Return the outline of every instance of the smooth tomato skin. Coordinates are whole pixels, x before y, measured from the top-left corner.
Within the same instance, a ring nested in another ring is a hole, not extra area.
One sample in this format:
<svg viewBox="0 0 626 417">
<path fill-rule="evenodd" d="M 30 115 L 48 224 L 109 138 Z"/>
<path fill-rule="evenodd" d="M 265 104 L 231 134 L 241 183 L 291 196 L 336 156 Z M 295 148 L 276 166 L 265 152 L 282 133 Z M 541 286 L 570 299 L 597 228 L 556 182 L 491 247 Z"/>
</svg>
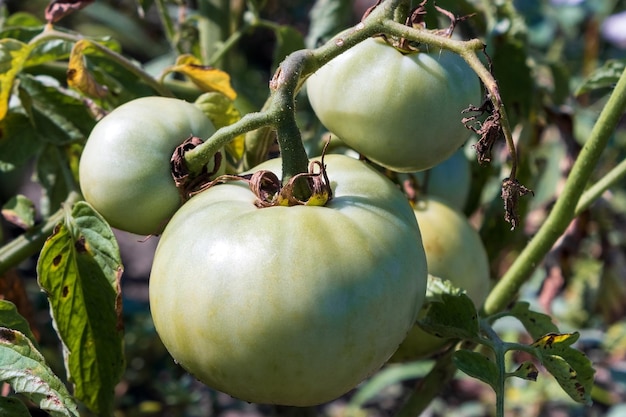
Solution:
<svg viewBox="0 0 626 417">
<path fill-rule="evenodd" d="M 307 93 L 311 106 L 324 126 L 343 140 L 346 144 L 376 163 L 397 172 L 409 172 L 425 170 L 446 159 L 464 143 L 471 133 L 461 122 L 461 111 L 471 105 L 481 102 L 481 88 L 478 78 L 462 58 L 452 52 L 439 50 L 429 53 L 421 52 L 405 55 L 378 39 L 369 38 L 344 52 L 317 70 L 307 81 Z"/>
<path fill-rule="evenodd" d="M 350 390 L 385 363 L 411 328 L 425 296 L 426 280 L 426 262 L 418 227 L 410 205 L 393 184 L 364 163 L 341 155 L 328 155 L 325 160 L 335 196 L 325 207 L 306 206 L 257 208 L 248 186 L 240 182 L 217 185 L 193 197 L 171 219 L 159 242 L 150 279 L 150 306 L 156 330 L 167 349 L 177 362 L 208 386 L 249 402 L 302 406 L 320 404 L 334 399 Z M 271 160 L 256 168 L 273 170 L 280 178 L 280 160 Z"/>
<path fill-rule="evenodd" d="M 81 190 L 85 199 L 115 228 L 142 235 L 155 234 L 161 232 L 167 221 L 181 205 L 181 199 L 171 175 L 170 160 L 175 148 L 191 135 L 206 139 L 215 132 L 212 122 L 193 104 L 175 98 L 155 97 L 143 97 L 126 103 L 118 107 L 98 122 L 90 134 L 80 160 L 79 171 Z"/>
<path fill-rule="evenodd" d="M 465 290 L 476 306 L 480 307 L 491 289 L 489 263 L 485 248 L 478 233 L 461 212 L 452 208 L 445 201 L 432 197 L 427 197 L 417 203 L 414 210 L 422 235 L 422 240 L 427 260 L 429 274 L 451 281 L 454 285 Z M 446 340 L 423 331 L 416 323 L 393 356 L 391 361 L 407 361 L 419 359 L 433 354 L 445 345 Z M 426 314 L 427 303 L 420 312 L 420 316 Z"/>
<path fill-rule="evenodd" d="M 462 147 L 448 158 L 427 171 L 422 171 L 415 174 L 422 185 L 427 179 L 426 190 L 427 195 L 444 200 L 451 207 L 460 211 L 464 209 L 468 199 L 471 186 L 471 169 L 469 160 L 465 155 L 464 149 Z"/>
</svg>

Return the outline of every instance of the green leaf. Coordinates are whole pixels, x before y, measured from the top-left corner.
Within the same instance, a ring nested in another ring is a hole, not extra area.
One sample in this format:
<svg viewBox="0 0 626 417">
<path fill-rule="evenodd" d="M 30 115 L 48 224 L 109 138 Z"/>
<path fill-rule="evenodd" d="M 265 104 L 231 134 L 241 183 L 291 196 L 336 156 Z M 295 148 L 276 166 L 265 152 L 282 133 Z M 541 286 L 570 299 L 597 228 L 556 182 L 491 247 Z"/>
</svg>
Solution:
<svg viewBox="0 0 626 417">
<path fill-rule="evenodd" d="M 612 88 L 617 82 L 619 78 L 626 68 L 626 59 L 620 60 L 607 60 L 602 67 L 597 69 L 583 81 L 581 85 L 576 89 L 575 94 L 577 96 L 585 93 L 604 88 Z"/>
<path fill-rule="evenodd" d="M 47 365 L 44 358 L 27 337 L 19 331 L 0 327 L 0 381 L 8 382 L 16 392 L 24 395 L 54 417 L 66 417 L 79 416 L 76 405 L 66 388 L 60 380 Z"/>
<path fill-rule="evenodd" d="M 29 339 L 34 346 L 38 346 L 36 340 L 31 330 L 30 325 L 26 319 L 18 313 L 16 306 L 11 302 L 4 300 L 0 300 L 0 326 L 15 330 L 17 330 L 29 338 Z"/>
<path fill-rule="evenodd" d="M 10 171 L 22 166 L 34 156 L 39 150 L 42 144 L 39 139 L 34 127 L 27 116 L 21 113 L 10 111 L 3 120 L 0 120 L 0 171 Z"/>
<path fill-rule="evenodd" d="M 281 62 L 290 54 L 295 51 L 300 50 L 305 48 L 305 45 L 303 37 L 299 31 L 292 27 L 287 25 L 282 25 L 275 29 L 274 31 L 277 43 L 274 52 L 272 72 L 276 70 Z"/>
<path fill-rule="evenodd" d="M 439 337 L 450 338 L 473 339 L 478 336 L 479 329 L 478 314 L 472 300 L 467 295 L 463 294 L 457 295 L 441 294 L 441 301 L 434 301 L 429 304 L 428 310 L 424 318 L 417 322 L 426 331 Z"/>
<path fill-rule="evenodd" d="M 69 192 L 69 188 L 64 176 L 64 172 L 67 168 L 64 166 L 66 163 L 60 150 L 54 145 L 48 145 L 42 150 L 37 159 L 35 178 L 43 188 L 40 210 L 44 216 L 50 215 L 60 207 L 60 205 L 65 199 Z"/>
<path fill-rule="evenodd" d="M 119 249 L 112 231 L 104 219 L 85 202 L 79 202 L 73 208 L 70 217 L 56 228 L 52 236 L 46 241 L 37 265 L 39 284 L 47 292 L 55 327 L 63 343 L 65 363 L 69 379 L 74 385 L 75 396 L 96 414 L 111 415 L 113 406 L 114 388 L 119 381 L 124 370 L 123 329 L 121 318 L 121 298 L 119 281 L 122 271 Z"/>
<path fill-rule="evenodd" d="M 9 39 L 0 39 L 0 120 L 4 119 L 8 111 L 9 99 L 11 95 L 13 83 L 16 77 L 21 71 L 28 56 L 31 50 L 31 46 L 16 40 L 8 38 Z"/>
<path fill-rule="evenodd" d="M 35 207 L 33 202 L 24 195 L 19 194 L 14 196 L 2 206 L 1 214 L 4 218 L 11 223 L 23 229 L 28 229 L 34 225 L 35 219 Z"/>
<path fill-rule="evenodd" d="M 360 408 L 377 395 L 385 388 L 392 385 L 406 380 L 419 378 L 428 374 L 432 368 L 434 362 L 430 361 L 417 361 L 402 364 L 390 365 L 385 368 L 373 376 L 372 378 L 362 385 L 351 399 L 348 407 L 355 409 Z"/>
<path fill-rule="evenodd" d="M 509 314 L 519 320 L 524 326 L 532 338 L 536 340 L 545 335 L 551 333 L 558 333 L 558 328 L 552 321 L 551 317 L 543 313 L 535 312 L 530 310 L 530 304 L 527 302 L 517 302 L 510 311 Z"/>
<path fill-rule="evenodd" d="M 495 363 L 481 353 L 468 350 L 462 349 L 454 352 L 453 360 L 456 366 L 462 371 L 468 375 L 481 381 L 491 386 L 495 390 L 497 391 L 498 376 L 498 371 Z"/>
<path fill-rule="evenodd" d="M 31 417 L 31 415 L 24 403 L 19 399 L 15 397 L 0 397 L 0 417 Z"/>
<path fill-rule="evenodd" d="M 339 32 L 348 27 L 352 19 L 352 0 L 317 0 L 312 8 L 310 12 L 310 22 L 309 31 L 305 41 L 307 48 L 314 48 L 324 43 Z"/>
<path fill-rule="evenodd" d="M 592 366 L 591 362 L 584 353 L 571 347 L 579 338 L 579 334 L 577 332 L 565 334 L 551 333 L 536 340 L 532 345 L 535 349 L 537 357 L 541 360 L 542 364 L 555 378 L 564 391 L 574 400 L 580 403 L 587 404 L 591 404 L 591 390 L 593 386 L 594 375 L 595 371 Z"/>
<path fill-rule="evenodd" d="M 88 108 L 81 99 L 67 91 L 63 90 L 60 86 L 45 84 L 36 78 L 29 75 L 20 77 L 20 98 L 25 108 L 30 115 L 38 132 L 45 141 L 59 145 L 77 141 L 85 141 L 95 124 L 94 119 L 89 112 Z"/>
</svg>

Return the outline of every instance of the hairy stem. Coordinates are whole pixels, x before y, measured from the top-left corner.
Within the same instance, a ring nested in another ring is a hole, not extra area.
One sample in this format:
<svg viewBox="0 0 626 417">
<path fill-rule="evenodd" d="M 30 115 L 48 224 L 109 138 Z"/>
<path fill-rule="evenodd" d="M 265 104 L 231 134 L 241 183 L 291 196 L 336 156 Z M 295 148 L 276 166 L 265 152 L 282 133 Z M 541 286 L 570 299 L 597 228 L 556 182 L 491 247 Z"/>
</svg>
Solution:
<svg viewBox="0 0 626 417">
<path fill-rule="evenodd" d="M 521 287 L 527 280 L 557 240 L 564 232 L 577 213 L 578 203 L 591 175 L 617 124 L 626 110 L 626 70 L 621 76 L 614 90 L 596 122 L 588 139 L 584 145 L 573 166 L 562 193 L 544 223 L 535 236 L 529 243 L 489 294 L 484 306 L 484 315 L 491 315 L 504 309 L 515 297 Z"/>
</svg>

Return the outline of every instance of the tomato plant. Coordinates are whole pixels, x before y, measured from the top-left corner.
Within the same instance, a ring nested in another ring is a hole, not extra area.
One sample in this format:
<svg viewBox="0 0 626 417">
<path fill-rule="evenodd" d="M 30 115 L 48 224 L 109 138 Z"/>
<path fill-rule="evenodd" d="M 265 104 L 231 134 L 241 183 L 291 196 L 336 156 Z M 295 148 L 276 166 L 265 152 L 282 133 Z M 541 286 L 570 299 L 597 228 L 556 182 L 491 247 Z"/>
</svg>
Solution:
<svg viewBox="0 0 626 417">
<path fill-rule="evenodd" d="M 432 197 L 424 197 L 417 202 L 414 211 L 420 228 L 427 261 L 429 275 L 448 281 L 455 287 L 465 291 L 478 308 L 482 305 L 490 289 L 491 285 L 489 263 L 485 249 L 478 233 L 461 212 L 449 206 L 448 202 Z M 446 340 L 427 333 L 415 324 L 394 355 L 393 360 L 414 360 L 434 353 L 445 345 Z M 435 299 L 441 290 L 433 287 L 438 283 L 434 281 L 430 291 Z M 424 317 L 429 305 L 427 303 L 419 314 Z"/>
<path fill-rule="evenodd" d="M 181 205 L 182 201 L 171 174 L 170 160 L 175 148 L 191 136 L 208 138 L 215 130 L 211 121 L 195 105 L 179 99 L 160 97 L 146 97 L 133 100 L 118 107 L 99 121 L 90 134 L 81 157 L 79 170 L 81 189 L 86 200 L 114 227 L 137 234 L 158 234 L 164 227 L 167 221 Z"/>
<path fill-rule="evenodd" d="M 449 157 L 466 141 L 470 133 L 461 122 L 461 112 L 470 105 L 480 103 L 481 96 L 479 79 L 461 57 L 451 52 L 437 49 L 404 53 L 376 38 L 370 38 L 349 49 L 323 66 L 307 80 L 307 92 L 312 107 L 322 123 L 348 145 L 371 160 L 389 169 L 406 172 L 428 169 Z"/>
<path fill-rule="evenodd" d="M 415 217 L 407 201 L 392 183 L 362 162 L 340 155 L 330 155 L 325 159 L 334 196 L 326 206 L 269 207 L 260 209 L 255 206 L 256 197 L 244 183 L 229 183 L 211 188 L 190 199 L 170 221 L 159 242 L 150 278 L 150 303 L 156 330 L 171 354 L 185 369 L 210 386 L 246 401 L 304 406 L 327 402 L 354 388 L 359 382 L 382 366 L 405 336 L 422 304 L 426 286 L 426 262 Z M 272 160 L 254 169 L 280 172 L 280 160 Z"/>
</svg>

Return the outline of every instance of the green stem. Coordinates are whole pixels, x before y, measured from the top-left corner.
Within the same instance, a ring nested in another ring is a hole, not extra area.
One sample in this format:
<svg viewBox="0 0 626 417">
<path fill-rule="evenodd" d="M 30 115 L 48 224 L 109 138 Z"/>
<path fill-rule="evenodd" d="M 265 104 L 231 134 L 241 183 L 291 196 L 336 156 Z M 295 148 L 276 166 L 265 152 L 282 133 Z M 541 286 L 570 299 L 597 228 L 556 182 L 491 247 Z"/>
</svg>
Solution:
<svg viewBox="0 0 626 417">
<path fill-rule="evenodd" d="M 62 206 L 44 222 L 23 234 L 19 236 L 0 248 L 0 278 L 8 270 L 34 254 L 41 250 L 47 238 L 50 236 L 57 224 L 64 220 L 65 210 Z M 71 192 L 63 204 L 65 206 L 70 206 L 81 199 L 81 195 L 75 192 Z"/>
<path fill-rule="evenodd" d="M 484 306 L 484 315 L 491 315 L 504 309 L 515 297 L 521 287 L 527 280 L 557 240 L 563 233 L 576 214 L 580 198 L 599 159 L 620 119 L 626 110 L 626 70 L 621 76 L 614 90 L 595 124 L 589 137 L 578 156 L 566 181 L 564 189 L 543 225 L 489 294 Z"/>
<path fill-rule="evenodd" d="M 606 191 L 623 179 L 626 178 L 626 159 L 623 160 L 610 171 L 586 190 L 581 196 L 575 210 L 575 216 L 579 215 L 584 211 Z"/>
<path fill-rule="evenodd" d="M 182 53 L 181 52 L 178 45 L 175 26 L 174 25 L 167 9 L 167 5 L 165 4 L 165 0 L 155 0 L 155 4 L 159 18 L 163 27 L 166 37 L 172 49 L 178 54 Z"/>
<path fill-rule="evenodd" d="M 489 343 L 490 348 L 493 350 L 495 358 L 495 364 L 497 368 L 497 380 L 495 386 L 493 387 L 496 395 L 496 417 L 504 417 L 505 382 L 506 380 L 505 357 L 507 346 L 501 339 L 488 322 L 487 320 L 480 320 L 481 331 L 485 334 L 491 343 Z"/>
<path fill-rule="evenodd" d="M 174 97 L 170 90 L 161 84 L 152 76 L 136 65 L 132 63 L 122 55 L 115 52 L 105 46 L 94 41 L 90 41 L 90 44 L 101 53 L 111 60 L 115 62 L 136 76 L 159 94 L 163 96 Z M 46 30 L 32 39 L 28 44 L 33 45 L 42 44 L 49 41 L 58 39 L 70 42 L 77 42 L 86 38 L 71 34 L 57 31 L 53 29 L 51 30 Z"/>
<path fill-rule="evenodd" d="M 229 37 L 230 0 L 199 0 L 199 12 L 201 17 L 199 21 L 200 47 L 202 57 L 202 61 L 205 65 L 212 61 L 213 64 L 225 69 L 224 57 L 222 55 L 218 61 L 212 57 L 219 49 L 219 45 Z"/>
</svg>

